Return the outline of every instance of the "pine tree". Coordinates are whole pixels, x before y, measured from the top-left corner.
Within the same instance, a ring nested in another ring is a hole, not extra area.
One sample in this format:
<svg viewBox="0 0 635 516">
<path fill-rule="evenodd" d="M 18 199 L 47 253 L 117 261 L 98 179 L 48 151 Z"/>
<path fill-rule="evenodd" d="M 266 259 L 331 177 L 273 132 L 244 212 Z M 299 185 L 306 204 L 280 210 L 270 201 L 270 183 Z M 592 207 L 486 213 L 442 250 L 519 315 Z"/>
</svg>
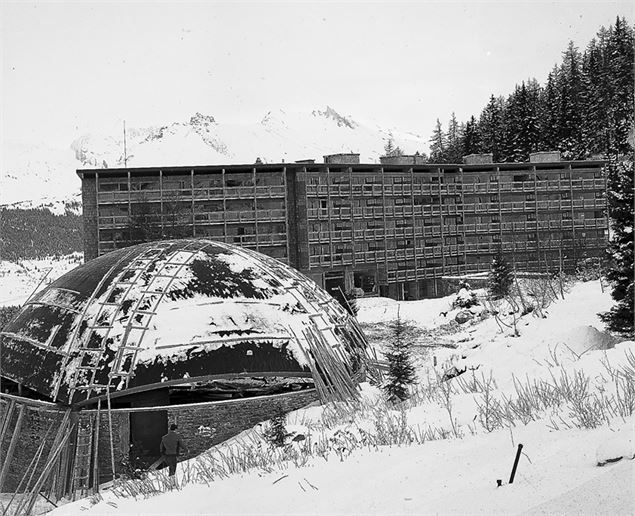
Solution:
<svg viewBox="0 0 635 516">
<path fill-rule="evenodd" d="M 481 146 L 481 151 L 491 153 L 495 162 L 501 161 L 503 156 L 502 151 L 504 133 L 503 112 L 504 101 L 500 98 L 496 98 L 492 95 L 487 105 L 484 109 L 479 120 L 479 126 Z"/>
<path fill-rule="evenodd" d="M 265 440 L 275 447 L 281 447 L 285 445 L 285 441 L 288 435 L 286 427 L 286 415 L 283 413 L 279 413 L 271 419 L 268 428 L 262 433 Z"/>
<path fill-rule="evenodd" d="M 389 328 L 391 333 L 390 341 L 385 355 L 389 363 L 389 368 L 387 376 L 387 380 L 383 387 L 389 401 L 394 403 L 405 400 L 409 397 L 408 387 L 416 382 L 415 368 L 412 362 L 411 343 L 411 339 L 415 328 L 410 324 L 402 320 L 398 311 L 396 319 L 389 324 Z"/>
<path fill-rule="evenodd" d="M 635 58 L 633 30 L 627 23 L 625 19 L 618 17 L 614 27 L 610 27 L 605 52 L 606 65 L 605 75 L 608 98 L 607 106 L 608 144 L 607 152 L 609 156 L 616 154 L 627 154 L 633 152 L 628 143 L 628 135 L 633 125 L 634 111 L 634 76 L 633 63 Z"/>
<path fill-rule="evenodd" d="M 430 149 L 430 161 L 433 163 L 447 163 L 447 137 L 443 130 L 442 126 L 439 120 L 437 118 L 435 129 L 430 140 L 431 144 Z"/>
<path fill-rule="evenodd" d="M 555 67 L 548 76 L 546 85 L 542 91 L 541 96 L 539 110 L 539 149 L 544 150 L 558 150 L 559 146 L 558 141 L 558 136 L 560 132 L 559 124 L 560 120 L 559 114 L 560 110 L 560 99 L 557 86 L 559 74 L 559 68 Z"/>
<path fill-rule="evenodd" d="M 601 318 L 606 322 L 610 330 L 628 337 L 634 337 L 633 316 L 634 312 L 633 289 L 634 274 L 633 223 L 633 190 L 634 184 L 633 179 L 634 173 L 632 161 L 624 161 L 617 163 L 611 163 L 609 167 L 607 196 L 612 233 L 608 251 L 611 265 L 606 277 L 613 286 L 612 297 L 617 303 L 607 312 L 601 314 Z"/>
<path fill-rule="evenodd" d="M 385 156 L 390 157 L 401 156 L 403 155 L 403 151 L 401 150 L 399 146 L 395 146 L 392 136 L 390 136 L 385 146 L 384 145 Z"/>
<path fill-rule="evenodd" d="M 604 118 L 602 93 L 601 52 L 597 44 L 595 37 L 588 45 L 583 55 L 582 62 L 582 81 L 584 106 L 582 116 L 581 138 L 585 158 L 603 153 L 603 138 L 598 137 L 602 132 Z"/>
<path fill-rule="evenodd" d="M 493 259 L 489 276 L 489 292 L 493 300 L 504 298 L 509 295 L 514 279 L 513 270 L 502 254 L 503 253 L 499 250 Z"/>
<path fill-rule="evenodd" d="M 453 112 L 448 123 L 446 156 L 446 161 L 450 163 L 461 163 L 463 154 L 462 143 L 462 132 L 454 112 Z"/>
<path fill-rule="evenodd" d="M 505 105 L 504 115 L 505 119 L 505 127 L 503 147 L 503 154 L 506 161 L 515 162 L 528 161 L 530 153 L 539 149 L 539 109 L 540 87 L 536 80 L 532 79 L 526 83 L 522 82 L 509 97 Z"/>
<path fill-rule="evenodd" d="M 581 56 L 577 47 L 570 41 L 568 46 L 563 56 L 563 63 L 561 67 L 561 80 L 559 84 L 560 94 L 560 132 L 559 136 L 560 148 L 565 159 L 580 159 L 584 154 L 582 139 L 582 116 L 584 105 L 581 66 Z"/>
<path fill-rule="evenodd" d="M 471 116 L 470 120 L 465 124 L 465 128 L 463 132 L 463 151 L 465 155 L 475 154 L 480 152 L 480 137 L 479 133 L 478 124 L 474 116 Z"/>
</svg>

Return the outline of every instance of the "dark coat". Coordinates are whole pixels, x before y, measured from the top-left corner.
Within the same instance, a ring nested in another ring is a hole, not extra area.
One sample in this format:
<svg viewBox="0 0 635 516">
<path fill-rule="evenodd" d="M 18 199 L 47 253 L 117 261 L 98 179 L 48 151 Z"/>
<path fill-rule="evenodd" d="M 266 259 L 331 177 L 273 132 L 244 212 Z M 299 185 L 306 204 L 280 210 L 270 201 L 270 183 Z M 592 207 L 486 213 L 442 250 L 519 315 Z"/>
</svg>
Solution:
<svg viewBox="0 0 635 516">
<path fill-rule="evenodd" d="M 178 455 L 182 451 L 187 452 L 187 448 L 186 448 L 180 435 L 174 431 L 170 430 L 167 434 L 162 437 L 160 448 L 161 455 Z"/>
</svg>

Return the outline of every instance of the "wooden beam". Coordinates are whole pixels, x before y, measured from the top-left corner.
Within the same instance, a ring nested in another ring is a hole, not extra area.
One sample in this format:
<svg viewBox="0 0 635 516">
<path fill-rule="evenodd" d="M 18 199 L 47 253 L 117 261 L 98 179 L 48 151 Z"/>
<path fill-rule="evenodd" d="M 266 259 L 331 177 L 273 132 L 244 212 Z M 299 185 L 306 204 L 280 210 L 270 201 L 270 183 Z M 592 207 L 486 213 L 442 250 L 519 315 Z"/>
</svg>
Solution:
<svg viewBox="0 0 635 516">
<path fill-rule="evenodd" d="M 110 393 L 109 397 L 112 399 L 146 391 L 173 386 L 203 382 L 218 379 L 247 378 L 252 377 L 261 377 L 265 376 L 274 377 L 278 376 L 283 377 L 301 377 L 312 378 L 311 371 L 291 372 L 282 371 L 274 372 L 256 372 L 233 373 L 229 373 L 209 375 L 167 381 L 130 388 L 116 393 Z M 73 404 L 73 406 L 79 408 L 108 398 L 108 394 L 103 394 Z M 156 406 L 150 409 L 156 410 Z"/>
</svg>

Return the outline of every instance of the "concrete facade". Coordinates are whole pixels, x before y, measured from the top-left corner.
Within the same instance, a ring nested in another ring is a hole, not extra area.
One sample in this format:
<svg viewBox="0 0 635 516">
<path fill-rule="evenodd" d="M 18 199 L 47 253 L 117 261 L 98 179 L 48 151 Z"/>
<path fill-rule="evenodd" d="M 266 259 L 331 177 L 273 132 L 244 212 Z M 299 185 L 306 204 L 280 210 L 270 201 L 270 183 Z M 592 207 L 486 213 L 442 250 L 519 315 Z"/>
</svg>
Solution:
<svg viewBox="0 0 635 516">
<path fill-rule="evenodd" d="M 403 299 L 434 297 L 444 294 L 443 276 L 487 272 L 494 254 L 500 249 L 519 271 L 538 272 L 575 269 L 579 259 L 601 255 L 606 246 L 608 231 L 606 212 L 604 161 L 561 162 L 554 153 L 537 153 L 530 163 L 491 163 L 491 155 L 466 156 L 466 164 L 416 164 L 416 156 L 387 158 L 398 163 L 358 164 L 354 154 L 327 156 L 328 164 L 308 163 L 77 171 L 84 182 L 86 259 L 146 239 L 158 239 L 177 230 L 185 236 L 204 236 L 249 247 L 283 260 L 310 277 L 333 294 L 359 287 L 368 295 L 382 295 Z M 147 231 L 135 232 L 134 222 L 141 217 Z M 139 215 L 150 207 L 151 214 Z"/>
</svg>

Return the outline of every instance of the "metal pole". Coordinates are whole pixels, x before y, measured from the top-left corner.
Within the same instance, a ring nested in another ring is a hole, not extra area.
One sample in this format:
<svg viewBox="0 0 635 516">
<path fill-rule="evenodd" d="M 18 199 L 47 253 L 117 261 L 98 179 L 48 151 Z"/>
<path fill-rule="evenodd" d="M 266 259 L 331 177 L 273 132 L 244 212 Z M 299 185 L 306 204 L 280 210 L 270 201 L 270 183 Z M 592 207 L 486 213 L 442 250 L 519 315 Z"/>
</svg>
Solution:
<svg viewBox="0 0 635 516">
<path fill-rule="evenodd" d="M 127 168 L 127 152 L 126 133 L 126 124 L 124 119 L 123 124 L 123 133 L 124 155 L 124 168 Z"/>
<path fill-rule="evenodd" d="M 523 446 L 524 445 L 520 444 L 519 443 L 515 459 L 511 473 L 509 484 L 513 483 L 518 464 L 521 453 Z"/>
</svg>

